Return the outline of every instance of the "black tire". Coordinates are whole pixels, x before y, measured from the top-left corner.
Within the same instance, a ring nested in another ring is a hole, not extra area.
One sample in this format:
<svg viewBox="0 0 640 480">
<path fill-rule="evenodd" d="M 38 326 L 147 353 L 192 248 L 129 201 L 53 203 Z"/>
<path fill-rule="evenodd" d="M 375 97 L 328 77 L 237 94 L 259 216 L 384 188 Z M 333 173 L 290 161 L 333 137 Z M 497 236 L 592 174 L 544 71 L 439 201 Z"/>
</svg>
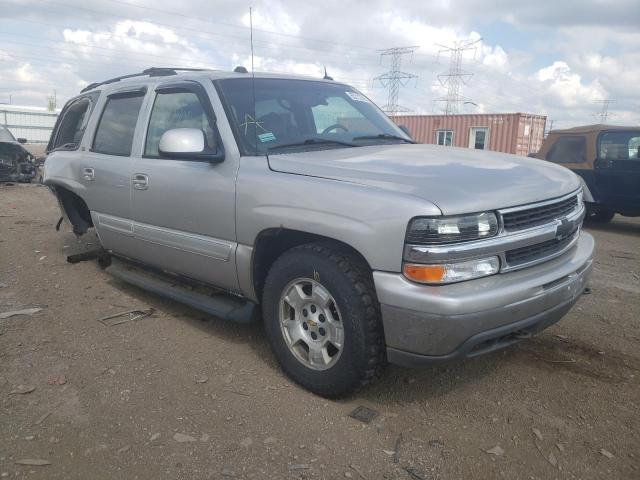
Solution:
<svg viewBox="0 0 640 480">
<path fill-rule="evenodd" d="M 616 212 L 604 210 L 599 210 L 601 211 L 597 211 L 592 215 L 591 219 L 593 222 L 602 223 L 609 223 L 614 217 Z"/>
<path fill-rule="evenodd" d="M 296 382 L 312 392 L 325 397 L 334 398 L 347 395 L 366 385 L 382 372 L 386 359 L 382 324 L 379 307 L 371 273 L 368 268 L 358 256 L 332 243 L 319 242 L 294 247 L 280 256 L 272 266 L 266 279 L 263 294 L 263 315 L 266 332 L 277 360 L 285 372 Z M 344 331 L 344 343 L 342 351 L 335 363 L 326 370 L 315 370 L 305 365 L 293 355 L 284 338 L 280 324 L 280 298 L 285 287 L 292 281 L 299 278 L 308 278 L 317 280 L 333 297 L 341 314 L 341 320 Z"/>
</svg>

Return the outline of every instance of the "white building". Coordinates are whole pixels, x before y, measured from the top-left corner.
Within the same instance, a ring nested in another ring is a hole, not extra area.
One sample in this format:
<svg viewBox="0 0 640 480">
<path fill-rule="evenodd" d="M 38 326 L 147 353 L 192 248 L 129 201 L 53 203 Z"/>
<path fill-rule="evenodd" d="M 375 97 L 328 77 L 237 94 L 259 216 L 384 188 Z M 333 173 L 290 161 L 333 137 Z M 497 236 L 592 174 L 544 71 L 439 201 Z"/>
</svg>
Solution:
<svg viewBox="0 0 640 480">
<path fill-rule="evenodd" d="M 26 138 L 28 143 L 33 144 L 47 144 L 60 110 L 50 111 L 43 107 L 20 106 L 7 104 L 0 104 L 0 125 L 6 126 L 16 138 Z"/>
</svg>

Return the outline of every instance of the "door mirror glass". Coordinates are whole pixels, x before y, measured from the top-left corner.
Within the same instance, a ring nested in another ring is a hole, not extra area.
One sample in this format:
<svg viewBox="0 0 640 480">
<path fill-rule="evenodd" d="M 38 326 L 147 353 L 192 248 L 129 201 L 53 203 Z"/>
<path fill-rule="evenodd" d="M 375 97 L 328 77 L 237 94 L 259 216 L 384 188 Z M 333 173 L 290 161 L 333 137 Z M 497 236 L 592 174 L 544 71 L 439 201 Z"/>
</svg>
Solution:
<svg viewBox="0 0 640 480">
<path fill-rule="evenodd" d="M 205 151 L 205 138 L 202 130 L 194 128 L 176 128 L 165 131 L 160 138 L 159 147 L 160 156 L 172 158 L 185 158 L 197 156 Z"/>
<path fill-rule="evenodd" d="M 17 138 L 18 143 L 22 144 L 26 144 L 28 139 L 20 137 L 22 138 Z"/>
</svg>

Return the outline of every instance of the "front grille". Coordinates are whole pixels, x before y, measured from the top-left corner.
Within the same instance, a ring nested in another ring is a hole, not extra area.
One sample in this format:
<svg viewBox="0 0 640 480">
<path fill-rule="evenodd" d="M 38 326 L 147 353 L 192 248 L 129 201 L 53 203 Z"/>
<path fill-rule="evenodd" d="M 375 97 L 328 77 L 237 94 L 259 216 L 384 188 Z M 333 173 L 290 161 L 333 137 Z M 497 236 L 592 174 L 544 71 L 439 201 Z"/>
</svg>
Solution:
<svg viewBox="0 0 640 480">
<path fill-rule="evenodd" d="M 510 250 L 505 253 L 505 258 L 509 267 L 513 267 L 525 264 L 529 262 L 552 256 L 566 248 L 575 238 L 578 232 L 578 228 L 565 237 L 560 239 L 554 239 L 533 245 L 516 249 Z"/>
<path fill-rule="evenodd" d="M 545 205 L 511 212 L 502 214 L 503 223 L 505 231 L 516 231 L 534 227 L 549 223 L 556 219 L 566 216 L 576 208 L 578 203 L 578 197 L 575 195 L 571 197 L 557 202 Z"/>
</svg>

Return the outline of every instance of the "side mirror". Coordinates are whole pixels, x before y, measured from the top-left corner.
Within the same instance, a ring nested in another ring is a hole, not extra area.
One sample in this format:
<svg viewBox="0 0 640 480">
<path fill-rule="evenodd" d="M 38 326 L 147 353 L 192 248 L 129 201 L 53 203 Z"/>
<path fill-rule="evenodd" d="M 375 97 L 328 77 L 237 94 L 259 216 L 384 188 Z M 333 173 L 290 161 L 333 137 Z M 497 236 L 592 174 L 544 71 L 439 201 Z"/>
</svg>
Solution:
<svg viewBox="0 0 640 480">
<path fill-rule="evenodd" d="M 174 159 L 200 161 L 206 161 L 218 163 L 224 161 L 224 153 L 221 148 L 216 151 L 211 151 L 207 149 L 204 133 L 200 129 L 194 128 L 176 128 L 164 132 L 160 138 L 159 147 L 159 153 L 161 157 Z"/>
<path fill-rule="evenodd" d="M 25 144 L 27 143 L 27 139 L 25 138 L 19 137 L 21 138 L 17 138 L 17 142 L 21 144 Z"/>
<path fill-rule="evenodd" d="M 413 139 L 410 129 L 405 125 L 404 124 L 402 125 L 398 125 L 398 129 L 399 127 L 403 132 L 409 136 L 409 138 Z"/>
</svg>

